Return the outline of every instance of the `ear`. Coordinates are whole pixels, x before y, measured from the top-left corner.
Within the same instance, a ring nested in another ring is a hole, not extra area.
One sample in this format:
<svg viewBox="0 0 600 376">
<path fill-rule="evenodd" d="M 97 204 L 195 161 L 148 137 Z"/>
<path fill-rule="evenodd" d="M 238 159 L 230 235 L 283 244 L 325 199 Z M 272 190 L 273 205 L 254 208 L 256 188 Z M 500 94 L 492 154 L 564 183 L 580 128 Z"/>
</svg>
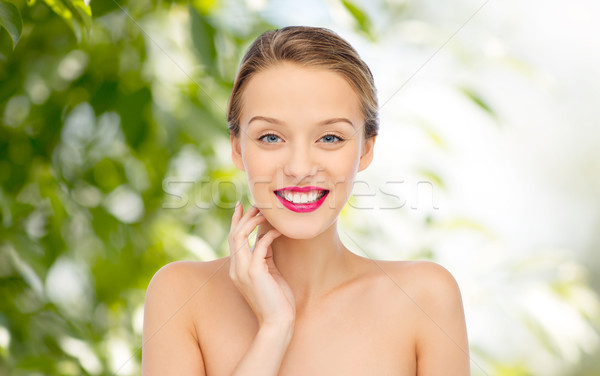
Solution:
<svg viewBox="0 0 600 376">
<path fill-rule="evenodd" d="M 370 164 L 373 158 L 374 147 L 376 136 L 368 138 L 364 143 L 359 163 L 358 173 L 359 172 L 367 168 Z"/>
<path fill-rule="evenodd" d="M 240 137 L 236 137 L 232 135 L 230 135 L 230 139 L 232 151 L 232 160 L 234 164 L 239 170 L 244 171 L 245 171 L 245 167 L 243 161 L 241 150 L 240 139 Z"/>
</svg>

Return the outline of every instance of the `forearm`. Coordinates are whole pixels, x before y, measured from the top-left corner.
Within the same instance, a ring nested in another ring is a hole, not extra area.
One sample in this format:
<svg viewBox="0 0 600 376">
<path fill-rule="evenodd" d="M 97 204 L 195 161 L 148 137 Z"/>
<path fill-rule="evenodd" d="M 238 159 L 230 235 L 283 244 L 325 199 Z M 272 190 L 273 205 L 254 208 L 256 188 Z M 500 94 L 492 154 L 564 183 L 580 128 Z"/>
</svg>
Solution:
<svg viewBox="0 0 600 376">
<path fill-rule="evenodd" d="M 248 351 L 240 361 L 231 376 L 261 375 L 262 376 L 277 375 L 284 355 L 287 349 L 293 333 L 293 322 L 292 324 L 278 327 L 265 326 L 260 328 L 255 338 Z"/>
</svg>

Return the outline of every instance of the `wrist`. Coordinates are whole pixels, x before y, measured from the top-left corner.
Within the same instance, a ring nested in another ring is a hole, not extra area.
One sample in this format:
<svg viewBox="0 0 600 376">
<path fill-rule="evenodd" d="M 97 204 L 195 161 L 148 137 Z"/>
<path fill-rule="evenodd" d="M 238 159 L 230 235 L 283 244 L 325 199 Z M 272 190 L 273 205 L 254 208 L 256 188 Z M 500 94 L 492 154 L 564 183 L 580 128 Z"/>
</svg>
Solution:
<svg viewBox="0 0 600 376">
<path fill-rule="evenodd" d="M 284 329 L 288 329 L 294 326 L 295 321 L 295 317 L 281 317 L 265 319 L 266 318 L 258 319 L 260 328 L 264 327 L 274 329 L 272 330 Z"/>
<path fill-rule="evenodd" d="M 291 338 L 294 328 L 294 323 L 296 323 L 293 320 L 289 321 L 285 321 L 274 323 L 264 323 L 259 326 L 259 334 L 265 337 L 274 338 L 281 338 L 288 342 Z"/>
</svg>

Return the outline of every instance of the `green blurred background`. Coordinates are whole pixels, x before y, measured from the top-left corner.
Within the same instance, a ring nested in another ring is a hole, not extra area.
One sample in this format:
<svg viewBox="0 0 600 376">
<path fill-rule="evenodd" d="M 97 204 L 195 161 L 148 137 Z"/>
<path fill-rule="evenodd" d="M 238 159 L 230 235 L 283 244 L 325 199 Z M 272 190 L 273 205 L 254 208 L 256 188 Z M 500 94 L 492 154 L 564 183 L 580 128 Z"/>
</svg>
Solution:
<svg viewBox="0 0 600 376">
<path fill-rule="evenodd" d="M 466 209 L 477 195 L 490 205 L 505 188 L 467 184 L 474 190 L 460 201 L 462 163 L 453 157 L 479 143 L 465 158 L 477 161 L 493 149 L 504 151 L 483 170 L 496 172 L 517 149 L 514 165 L 530 164 L 536 172 L 549 154 L 531 145 L 565 145 L 563 118 L 553 132 L 544 116 L 526 118 L 531 107 L 512 114 L 513 104 L 503 100 L 531 87 L 550 94 L 558 72 L 526 58 L 527 47 L 501 43 L 503 36 L 478 40 L 495 25 L 506 31 L 530 21 L 538 1 L 516 22 L 517 2 L 505 3 L 501 12 L 485 14 L 484 2 L 456 1 L 442 6 L 433 2 L 389 1 L 147 1 L 17 0 L 0 2 L 0 224 L 0 375 L 139 375 L 144 294 L 151 277 L 161 266 L 176 260 L 211 260 L 228 254 L 226 236 L 235 200 L 249 204 L 244 177 L 232 164 L 224 110 L 238 64 L 248 45 L 262 32 L 292 23 L 331 27 L 356 46 L 376 75 L 382 111 L 381 149 L 366 180 L 382 185 L 393 175 L 412 187 L 426 181 L 440 203 L 387 206 L 381 213 L 361 207 L 358 192 L 343 211 L 341 221 L 349 248 L 365 253 L 363 244 L 399 245 L 391 251 L 365 254 L 372 258 L 429 259 L 442 263 L 454 273 L 463 291 L 470 337 L 473 375 L 600 375 L 598 282 L 598 264 L 593 256 L 599 242 L 596 232 L 555 231 L 556 222 L 536 229 L 539 237 L 526 242 L 509 226 L 516 218 L 488 208 L 492 218 L 502 218 L 500 225 Z M 577 196 L 580 210 L 565 202 L 547 210 L 559 217 L 583 219 L 579 228 L 598 228 L 598 166 L 592 140 L 599 140 L 597 131 L 569 126 L 578 135 L 556 159 L 578 149 L 583 155 L 562 170 L 571 172 L 569 183 L 586 189 L 565 189 L 570 197 Z M 539 197 L 539 192 L 515 176 L 512 197 Z M 587 17 L 583 6 L 560 15 L 575 25 Z M 559 96 L 540 104 L 540 114 L 555 110 L 548 104 L 562 102 Z M 534 46 L 541 51 L 558 51 L 558 46 L 544 46 L 541 40 Z M 458 113 L 452 113 L 448 103 L 460 103 Z M 526 223 L 537 219 L 519 217 L 528 234 Z M 571 68 L 585 70 L 587 66 L 571 62 Z M 576 56 L 597 61 L 598 54 Z M 558 202 L 555 195 L 538 204 Z M 564 239 L 547 237 L 553 233 L 564 233 Z M 595 91 L 582 93 L 589 102 Z M 517 31 L 507 41 L 519 39 Z"/>
</svg>

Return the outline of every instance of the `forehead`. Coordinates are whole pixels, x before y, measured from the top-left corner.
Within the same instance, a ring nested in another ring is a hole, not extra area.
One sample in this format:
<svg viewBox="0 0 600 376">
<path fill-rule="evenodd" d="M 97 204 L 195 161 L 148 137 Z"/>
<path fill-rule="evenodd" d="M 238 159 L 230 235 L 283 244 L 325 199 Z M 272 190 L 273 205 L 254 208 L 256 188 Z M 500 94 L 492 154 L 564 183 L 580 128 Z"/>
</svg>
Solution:
<svg viewBox="0 0 600 376">
<path fill-rule="evenodd" d="M 293 123 L 317 123 L 326 118 L 341 117 L 347 117 L 358 126 L 362 120 L 362 113 L 359 97 L 342 75 L 331 70 L 317 67 L 303 67 L 290 63 L 284 63 L 254 74 L 247 84 L 242 95 L 241 125 L 246 124 L 254 116 L 269 116 Z"/>
</svg>

